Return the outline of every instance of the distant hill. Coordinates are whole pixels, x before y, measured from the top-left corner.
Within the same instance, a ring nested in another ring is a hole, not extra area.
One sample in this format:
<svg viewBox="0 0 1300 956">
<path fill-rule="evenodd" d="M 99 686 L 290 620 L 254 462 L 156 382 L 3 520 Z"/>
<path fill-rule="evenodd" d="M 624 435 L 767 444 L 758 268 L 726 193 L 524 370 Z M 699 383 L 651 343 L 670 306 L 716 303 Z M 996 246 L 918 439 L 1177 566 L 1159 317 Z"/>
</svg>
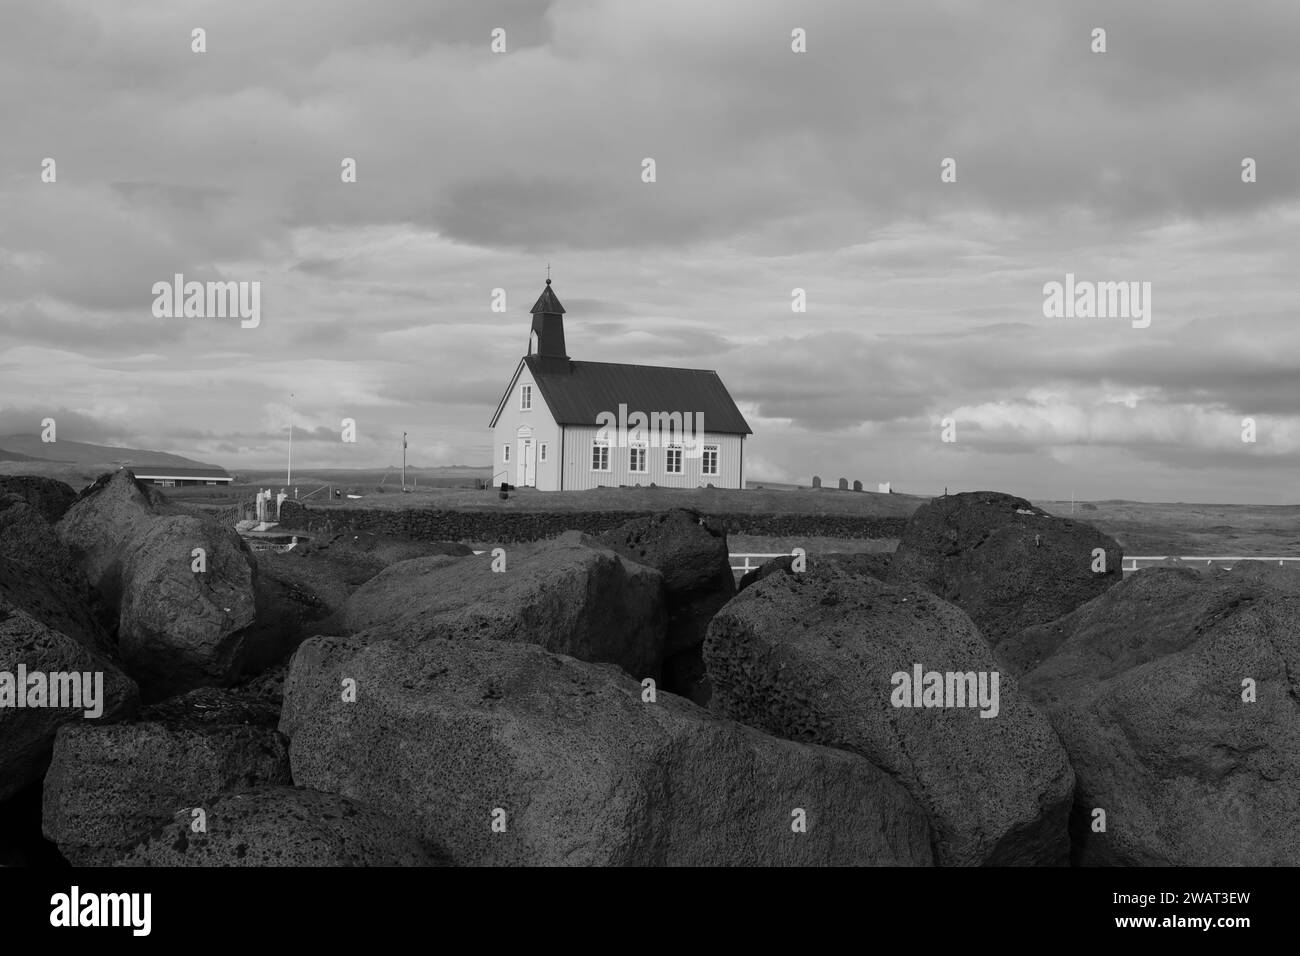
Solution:
<svg viewBox="0 0 1300 956">
<path fill-rule="evenodd" d="M 173 454 L 149 450 L 118 447 L 62 440 L 51 443 L 43 443 L 38 435 L 0 436 L 1 460 L 54 462 L 79 465 L 99 465 L 121 460 L 129 460 L 132 468 L 141 465 L 167 465 L 181 467 L 216 467 L 208 463 Z"/>
<path fill-rule="evenodd" d="M 15 452 L 0 448 L 0 461 L 42 461 L 47 459 L 41 459 L 28 455 Z"/>
</svg>

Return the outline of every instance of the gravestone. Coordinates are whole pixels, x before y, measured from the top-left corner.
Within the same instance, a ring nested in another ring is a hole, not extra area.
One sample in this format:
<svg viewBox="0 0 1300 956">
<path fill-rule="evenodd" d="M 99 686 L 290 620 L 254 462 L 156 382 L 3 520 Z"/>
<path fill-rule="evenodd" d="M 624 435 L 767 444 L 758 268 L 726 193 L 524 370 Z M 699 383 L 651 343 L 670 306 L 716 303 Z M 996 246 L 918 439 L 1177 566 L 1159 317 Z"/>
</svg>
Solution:
<svg viewBox="0 0 1300 956">
<path fill-rule="evenodd" d="M 817 488 L 821 488 L 822 486 L 821 478 L 818 476 L 813 476 L 812 481 L 812 487 L 816 489 Z"/>
<path fill-rule="evenodd" d="M 848 490 L 848 482 L 846 478 L 841 477 L 838 482 L 838 486 L 839 490 Z"/>
<path fill-rule="evenodd" d="M 863 486 L 861 480 L 855 480 L 853 483 L 853 489 L 855 492 L 859 492 L 863 491 Z"/>
</svg>

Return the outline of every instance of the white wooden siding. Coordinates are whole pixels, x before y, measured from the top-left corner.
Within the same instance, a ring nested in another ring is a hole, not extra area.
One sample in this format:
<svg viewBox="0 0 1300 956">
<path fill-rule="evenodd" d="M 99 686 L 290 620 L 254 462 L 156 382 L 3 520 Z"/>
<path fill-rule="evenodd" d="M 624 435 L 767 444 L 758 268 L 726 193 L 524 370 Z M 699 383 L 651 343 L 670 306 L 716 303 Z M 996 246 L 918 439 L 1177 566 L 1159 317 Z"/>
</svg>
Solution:
<svg viewBox="0 0 1300 956">
<path fill-rule="evenodd" d="M 665 469 L 667 448 L 651 443 L 647 449 L 648 469 L 645 473 L 630 472 L 631 448 L 619 447 L 615 439 L 610 441 L 610 471 L 592 471 L 592 450 L 598 429 L 594 423 L 590 426 L 567 426 L 564 430 L 563 489 L 578 490 L 602 486 L 637 485 L 647 486 L 652 482 L 658 486 L 694 488 L 709 484 L 722 488 L 740 488 L 743 445 L 742 436 L 706 432 L 701 444 L 716 444 L 719 448 L 719 475 L 701 475 L 702 457 L 693 458 L 683 453 L 683 473 L 670 475 Z M 552 445 L 549 456 L 553 461 L 557 460 L 558 446 Z"/>
</svg>

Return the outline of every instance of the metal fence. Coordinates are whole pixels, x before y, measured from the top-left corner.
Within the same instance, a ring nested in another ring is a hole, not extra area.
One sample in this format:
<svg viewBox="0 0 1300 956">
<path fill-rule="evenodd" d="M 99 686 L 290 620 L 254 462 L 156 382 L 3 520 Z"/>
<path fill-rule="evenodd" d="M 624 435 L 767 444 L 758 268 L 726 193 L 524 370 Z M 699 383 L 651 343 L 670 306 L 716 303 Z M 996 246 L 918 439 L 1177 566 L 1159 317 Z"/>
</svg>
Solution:
<svg viewBox="0 0 1300 956">
<path fill-rule="evenodd" d="M 1172 558 L 1190 565 L 1203 565 L 1207 567 L 1221 566 L 1228 570 L 1237 562 L 1250 561 L 1277 563 L 1280 567 L 1290 563 L 1300 563 L 1300 557 L 1262 556 L 1124 556 L 1122 571 L 1135 571 L 1139 569 L 1139 562 L 1150 564 L 1162 562 Z"/>
<path fill-rule="evenodd" d="M 758 567 L 773 558 L 789 556 L 788 552 L 781 553 L 730 553 L 732 570 L 736 572 L 745 573 Z M 735 564 L 739 560 L 744 563 Z"/>
<path fill-rule="evenodd" d="M 1262 556 L 1177 556 L 1177 560 L 1193 565 L 1215 566 L 1220 565 L 1227 569 L 1237 562 L 1244 561 L 1273 562 L 1281 566 L 1288 564 L 1300 564 L 1300 557 Z M 767 561 L 776 558 L 789 556 L 789 552 L 779 553 L 730 553 L 732 571 L 742 574 L 759 567 Z M 1166 561 L 1171 556 L 1124 556 L 1122 571 L 1131 572 L 1139 569 L 1139 562 L 1150 564 Z M 475 554 L 485 553 L 476 549 Z"/>
</svg>

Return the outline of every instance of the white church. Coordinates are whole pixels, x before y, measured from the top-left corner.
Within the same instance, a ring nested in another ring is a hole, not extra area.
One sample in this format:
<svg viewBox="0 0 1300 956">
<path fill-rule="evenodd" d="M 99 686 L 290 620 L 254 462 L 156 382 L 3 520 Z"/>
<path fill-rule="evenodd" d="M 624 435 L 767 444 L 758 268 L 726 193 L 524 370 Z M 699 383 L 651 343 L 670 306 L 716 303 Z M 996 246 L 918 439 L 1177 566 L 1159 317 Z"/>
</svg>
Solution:
<svg viewBox="0 0 1300 956">
<path fill-rule="evenodd" d="M 567 353 L 563 324 L 564 309 L 552 289 L 550 278 L 532 310 L 532 323 L 527 354 L 520 361 L 490 423 L 493 442 L 493 485 L 508 484 L 545 490 L 574 490 L 608 486 L 641 486 L 744 488 L 744 443 L 751 430 L 716 371 L 571 360 Z"/>
</svg>

